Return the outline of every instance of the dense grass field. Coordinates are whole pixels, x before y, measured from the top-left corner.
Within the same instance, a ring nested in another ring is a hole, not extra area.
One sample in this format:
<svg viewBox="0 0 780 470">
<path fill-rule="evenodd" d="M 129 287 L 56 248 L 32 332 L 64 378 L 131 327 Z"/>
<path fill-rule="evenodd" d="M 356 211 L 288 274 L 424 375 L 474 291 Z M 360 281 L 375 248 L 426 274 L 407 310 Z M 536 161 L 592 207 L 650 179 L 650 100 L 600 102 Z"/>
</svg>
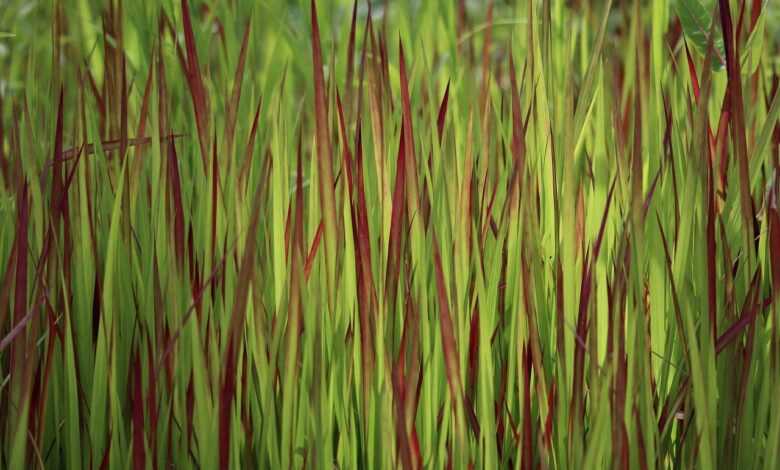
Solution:
<svg viewBox="0 0 780 470">
<path fill-rule="evenodd" d="M 773 0 L 373 0 L 0 0 L 0 469 L 66 468 L 261 468 L 780 469 L 780 3 Z"/>
</svg>

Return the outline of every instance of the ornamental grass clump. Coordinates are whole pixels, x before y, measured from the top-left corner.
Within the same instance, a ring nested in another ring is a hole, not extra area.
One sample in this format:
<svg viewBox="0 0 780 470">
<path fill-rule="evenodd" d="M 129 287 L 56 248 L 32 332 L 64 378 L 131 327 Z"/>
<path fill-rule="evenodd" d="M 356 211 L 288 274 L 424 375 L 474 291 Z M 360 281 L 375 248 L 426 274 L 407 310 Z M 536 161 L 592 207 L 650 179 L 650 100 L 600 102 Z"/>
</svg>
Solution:
<svg viewBox="0 0 780 470">
<path fill-rule="evenodd" d="M 780 467 L 780 182 L 780 4 L 763 0 L 451 1 L 286 0 L 240 1 L 6 0 L 0 9 L 0 468 L 265 468 L 774 469 Z"/>
</svg>

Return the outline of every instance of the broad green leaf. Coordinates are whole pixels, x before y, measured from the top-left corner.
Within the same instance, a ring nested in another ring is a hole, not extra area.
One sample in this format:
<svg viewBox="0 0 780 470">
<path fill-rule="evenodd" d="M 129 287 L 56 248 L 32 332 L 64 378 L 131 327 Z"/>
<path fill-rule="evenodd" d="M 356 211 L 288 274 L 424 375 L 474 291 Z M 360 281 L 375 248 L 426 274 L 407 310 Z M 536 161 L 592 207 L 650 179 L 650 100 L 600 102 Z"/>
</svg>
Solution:
<svg viewBox="0 0 780 470">
<path fill-rule="evenodd" d="M 713 40 L 715 52 L 712 63 L 713 70 L 722 70 L 725 66 L 725 59 L 726 55 L 722 36 L 720 32 L 720 28 L 716 25 L 712 27 L 713 20 L 718 21 L 713 18 L 712 9 L 708 10 L 699 0 L 674 0 L 672 4 L 682 26 L 686 38 L 702 55 L 706 55 L 707 48 L 710 41 L 710 31 L 714 31 L 716 36 Z"/>
<path fill-rule="evenodd" d="M 760 62 L 764 47 L 766 33 L 765 28 L 767 15 L 763 11 L 748 39 L 742 48 L 741 60 L 740 61 L 742 75 L 752 75 L 756 70 Z"/>
</svg>

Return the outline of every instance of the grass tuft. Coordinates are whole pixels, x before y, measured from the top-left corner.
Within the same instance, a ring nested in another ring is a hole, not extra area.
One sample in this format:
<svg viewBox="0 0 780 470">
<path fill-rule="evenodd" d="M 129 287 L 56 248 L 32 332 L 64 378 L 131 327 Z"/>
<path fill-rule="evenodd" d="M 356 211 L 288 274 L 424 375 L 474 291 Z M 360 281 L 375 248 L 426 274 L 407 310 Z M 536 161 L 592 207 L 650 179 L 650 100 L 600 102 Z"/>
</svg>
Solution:
<svg viewBox="0 0 780 470">
<path fill-rule="evenodd" d="M 780 460 L 780 232 L 780 27 L 780 5 L 762 0 L 527 1 L 521 2 L 314 0 L 210 1 L 6 0 L 0 10 L 0 216 L 0 370 L 0 468 L 630 468 L 777 468 Z"/>
</svg>

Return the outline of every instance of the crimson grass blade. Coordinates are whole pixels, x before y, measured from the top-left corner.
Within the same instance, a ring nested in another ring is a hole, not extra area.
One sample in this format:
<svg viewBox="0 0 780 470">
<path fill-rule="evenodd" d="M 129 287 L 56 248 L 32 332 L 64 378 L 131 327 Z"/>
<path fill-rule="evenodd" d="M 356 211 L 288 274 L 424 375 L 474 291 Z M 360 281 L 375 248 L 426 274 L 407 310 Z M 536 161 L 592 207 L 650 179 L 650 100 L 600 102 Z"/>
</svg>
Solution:
<svg viewBox="0 0 780 470">
<path fill-rule="evenodd" d="M 240 100 L 246 60 L 251 28 L 251 24 L 249 21 L 245 28 L 244 34 L 242 39 L 238 62 L 235 73 L 233 89 L 231 95 L 231 97 L 226 109 L 225 140 L 228 153 L 231 153 L 233 146 L 238 108 Z"/>
<path fill-rule="evenodd" d="M 322 52 L 315 0 L 311 0 L 312 51 L 315 103 L 315 116 L 317 161 L 319 176 L 319 191 L 325 231 L 324 237 L 328 292 L 328 305 L 331 312 L 335 309 L 336 269 L 336 258 L 340 235 L 336 207 L 333 172 L 332 168 L 333 159 L 328 122 L 328 112 L 325 83 L 323 71 Z"/>
</svg>

